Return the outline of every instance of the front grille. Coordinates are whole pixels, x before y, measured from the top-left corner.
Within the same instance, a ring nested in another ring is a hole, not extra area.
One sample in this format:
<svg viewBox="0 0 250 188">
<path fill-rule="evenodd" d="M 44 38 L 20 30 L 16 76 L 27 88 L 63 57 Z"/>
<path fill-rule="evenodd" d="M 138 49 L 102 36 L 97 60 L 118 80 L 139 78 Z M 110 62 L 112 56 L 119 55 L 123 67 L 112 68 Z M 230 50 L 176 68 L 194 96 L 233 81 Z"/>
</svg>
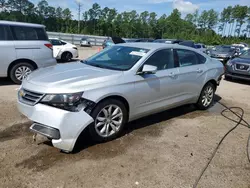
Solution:
<svg viewBox="0 0 250 188">
<path fill-rule="evenodd" d="M 19 100 L 24 103 L 30 105 L 34 105 L 39 102 L 44 95 L 44 94 L 39 93 L 31 91 L 29 91 L 25 89 L 20 89 L 19 94 Z"/>
<path fill-rule="evenodd" d="M 235 65 L 236 69 L 236 70 L 247 71 L 249 69 L 249 65 L 241 64 L 237 64 Z"/>
</svg>

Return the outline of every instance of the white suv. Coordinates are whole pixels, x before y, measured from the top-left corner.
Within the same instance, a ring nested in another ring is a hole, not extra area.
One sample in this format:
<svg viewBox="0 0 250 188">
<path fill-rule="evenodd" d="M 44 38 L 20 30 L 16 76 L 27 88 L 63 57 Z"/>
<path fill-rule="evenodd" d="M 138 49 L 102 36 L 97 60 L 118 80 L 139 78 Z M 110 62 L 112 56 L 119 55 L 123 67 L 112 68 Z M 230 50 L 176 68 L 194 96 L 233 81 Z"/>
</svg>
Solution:
<svg viewBox="0 0 250 188">
<path fill-rule="evenodd" d="M 57 61 L 53 57 L 53 52 L 51 43 L 48 41 L 48 37 L 45 30 L 45 26 L 42 25 L 25 23 L 5 21 L 0 21 L 0 73 L 0 77 L 10 77 L 13 82 L 20 84 L 25 77 L 34 70 L 41 67 L 45 67 L 55 65 Z"/>
</svg>

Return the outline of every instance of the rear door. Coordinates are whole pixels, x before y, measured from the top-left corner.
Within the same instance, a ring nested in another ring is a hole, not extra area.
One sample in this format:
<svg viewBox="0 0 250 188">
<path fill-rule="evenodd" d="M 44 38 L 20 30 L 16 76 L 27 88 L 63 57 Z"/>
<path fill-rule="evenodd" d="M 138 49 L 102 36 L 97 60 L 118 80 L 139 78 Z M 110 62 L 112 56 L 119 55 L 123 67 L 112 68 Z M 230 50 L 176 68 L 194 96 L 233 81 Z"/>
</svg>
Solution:
<svg viewBox="0 0 250 188">
<path fill-rule="evenodd" d="M 12 36 L 8 26 L 4 25 L 0 25 L 0 62 L 0 77 L 6 77 L 7 75 L 7 71 L 10 64 L 15 60 L 16 60 L 16 55 L 15 48 Z"/>
<path fill-rule="evenodd" d="M 206 73 L 207 67 L 203 64 L 206 62 L 206 58 L 195 52 L 190 50 L 184 49 L 175 49 L 175 54 L 177 57 L 179 64 L 179 79 L 180 85 L 179 92 L 182 93 L 184 101 L 185 100 L 189 100 L 196 99 L 200 94 L 200 92 L 204 84 L 206 77 Z"/>
</svg>

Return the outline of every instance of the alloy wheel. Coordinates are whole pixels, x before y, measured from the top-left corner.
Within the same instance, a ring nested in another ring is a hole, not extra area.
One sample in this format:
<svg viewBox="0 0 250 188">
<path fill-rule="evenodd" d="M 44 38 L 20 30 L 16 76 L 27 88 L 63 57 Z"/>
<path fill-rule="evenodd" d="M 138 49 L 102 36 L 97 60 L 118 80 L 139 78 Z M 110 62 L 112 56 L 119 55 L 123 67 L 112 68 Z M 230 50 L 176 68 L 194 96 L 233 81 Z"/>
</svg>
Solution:
<svg viewBox="0 0 250 188">
<path fill-rule="evenodd" d="M 15 71 L 15 77 L 20 81 L 21 81 L 29 75 L 32 71 L 29 67 L 25 66 L 22 66 L 18 67 Z"/>
<path fill-rule="evenodd" d="M 214 90 L 211 86 L 207 86 L 205 90 L 204 89 L 204 93 L 202 97 L 202 103 L 204 107 L 208 107 L 211 103 L 213 100 L 214 94 Z"/>
<path fill-rule="evenodd" d="M 95 121 L 95 129 L 98 134 L 102 137 L 107 137 L 111 136 L 119 131 L 121 127 L 123 119 L 123 113 L 120 107 L 116 105 L 109 105 L 105 107 L 98 113 L 98 114 Z"/>
</svg>

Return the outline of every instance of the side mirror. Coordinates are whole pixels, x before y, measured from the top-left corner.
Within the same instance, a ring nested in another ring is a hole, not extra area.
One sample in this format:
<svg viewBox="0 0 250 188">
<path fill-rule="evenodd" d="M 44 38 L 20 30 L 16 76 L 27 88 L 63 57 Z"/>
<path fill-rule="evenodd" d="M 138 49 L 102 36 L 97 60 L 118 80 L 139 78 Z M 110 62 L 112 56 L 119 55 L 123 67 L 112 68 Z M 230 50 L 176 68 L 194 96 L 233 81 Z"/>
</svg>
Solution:
<svg viewBox="0 0 250 188">
<path fill-rule="evenodd" d="M 155 66 L 145 64 L 143 67 L 142 71 L 137 73 L 140 75 L 145 74 L 155 74 L 157 70 L 157 67 Z"/>
</svg>

